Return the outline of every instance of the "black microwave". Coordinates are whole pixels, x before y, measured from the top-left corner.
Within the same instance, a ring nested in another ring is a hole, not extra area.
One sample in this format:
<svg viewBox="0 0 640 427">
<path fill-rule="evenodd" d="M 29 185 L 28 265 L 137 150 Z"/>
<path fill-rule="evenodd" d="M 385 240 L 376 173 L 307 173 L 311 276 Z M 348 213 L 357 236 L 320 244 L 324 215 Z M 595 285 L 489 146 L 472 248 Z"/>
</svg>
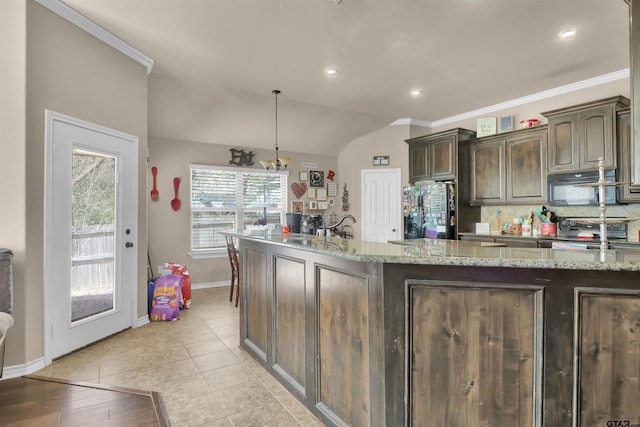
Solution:
<svg viewBox="0 0 640 427">
<path fill-rule="evenodd" d="M 580 186 L 584 184 L 597 184 L 599 179 L 599 171 L 585 171 L 587 172 L 555 174 L 547 176 L 548 192 L 548 204 L 554 206 L 598 206 L 600 202 L 599 197 L 599 190 L 598 186 Z M 617 204 L 617 191 L 615 186 L 605 186 L 605 201 L 606 205 L 613 205 Z M 605 182 L 615 182 L 615 170 L 604 170 L 604 177 Z"/>
</svg>

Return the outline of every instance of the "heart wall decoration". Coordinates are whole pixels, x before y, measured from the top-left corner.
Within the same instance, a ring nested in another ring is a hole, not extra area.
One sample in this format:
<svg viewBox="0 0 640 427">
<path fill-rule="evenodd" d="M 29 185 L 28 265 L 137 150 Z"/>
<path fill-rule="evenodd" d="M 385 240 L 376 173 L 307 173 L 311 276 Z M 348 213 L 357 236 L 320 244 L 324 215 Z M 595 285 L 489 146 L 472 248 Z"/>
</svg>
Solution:
<svg viewBox="0 0 640 427">
<path fill-rule="evenodd" d="M 293 193 L 297 199 L 299 199 L 305 194 L 307 190 L 307 186 L 306 183 L 301 182 L 299 183 L 292 183 L 290 187 Z"/>
</svg>

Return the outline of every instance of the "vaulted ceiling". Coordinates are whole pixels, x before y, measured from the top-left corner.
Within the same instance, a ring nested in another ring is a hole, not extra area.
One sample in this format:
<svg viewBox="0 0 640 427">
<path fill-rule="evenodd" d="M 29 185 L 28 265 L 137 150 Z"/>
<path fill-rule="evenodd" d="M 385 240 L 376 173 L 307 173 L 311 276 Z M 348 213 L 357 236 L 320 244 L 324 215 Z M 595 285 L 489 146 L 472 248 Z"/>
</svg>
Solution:
<svg viewBox="0 0 640 427">
<path fill-rule="evenodd" d="M 352 140 L 405 117 L 432 123 L 477 109 L 629 68 L 628 5 L 622 0 L 62 0 L 66 4 L 156 61 L 149 79 L 149 136 L 267 149 L 274 145 L 274 88 L 282 91 L 278 99 L 278 140 L 281 150 L 333 155 Z M 572 39 L 562 40 L 557 35 L 565 28 L 574 28 L 578 31 Z M 324 74 L 329 66 L 339 69 L 334 77 Z M 412 88 L 423 92 L 418 96 L 409 95 Z"/>
</svg>

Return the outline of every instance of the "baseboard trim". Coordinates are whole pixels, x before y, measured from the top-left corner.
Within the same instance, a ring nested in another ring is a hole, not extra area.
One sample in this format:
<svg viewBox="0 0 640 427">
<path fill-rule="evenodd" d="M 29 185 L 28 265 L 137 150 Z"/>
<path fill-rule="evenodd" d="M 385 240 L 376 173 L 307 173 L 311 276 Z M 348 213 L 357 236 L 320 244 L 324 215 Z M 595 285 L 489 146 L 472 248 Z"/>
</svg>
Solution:
<svg viewBox="0 0 640 427">
<path fill-rule="evenodd" d="M 144 316 L 137 319 L 133 326 L 133 328 L 137 328 L 145 325 L 149 323 L 150 323 L 149 317 L 148 316 Z"/>
<path fill-rule="evenodd" d="M 44 356 L 39 358 L 25 364 L 20 365 L 6 366 L 4 367 L 2 379 L 6 379 L 18 377 L 25 375 L 27 375 L 40 370 L 46 367 Z"/>
</svg>

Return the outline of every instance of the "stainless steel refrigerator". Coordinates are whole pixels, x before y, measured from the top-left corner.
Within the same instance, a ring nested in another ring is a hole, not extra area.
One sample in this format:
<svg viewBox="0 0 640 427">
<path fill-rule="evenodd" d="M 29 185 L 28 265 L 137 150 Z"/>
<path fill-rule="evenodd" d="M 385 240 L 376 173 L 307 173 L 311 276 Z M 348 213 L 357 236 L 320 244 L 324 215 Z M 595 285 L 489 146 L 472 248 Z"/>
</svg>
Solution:
<svg viewBox="0 0 640 427">
<path fill-rule="evenodd" d="M 456 187 L 453 182 L 435 182 L 426 184 L 403 187 L 404 239 L 424 238 L 445 239 L 457 239 L 457 204 Z"/>
</svg>

